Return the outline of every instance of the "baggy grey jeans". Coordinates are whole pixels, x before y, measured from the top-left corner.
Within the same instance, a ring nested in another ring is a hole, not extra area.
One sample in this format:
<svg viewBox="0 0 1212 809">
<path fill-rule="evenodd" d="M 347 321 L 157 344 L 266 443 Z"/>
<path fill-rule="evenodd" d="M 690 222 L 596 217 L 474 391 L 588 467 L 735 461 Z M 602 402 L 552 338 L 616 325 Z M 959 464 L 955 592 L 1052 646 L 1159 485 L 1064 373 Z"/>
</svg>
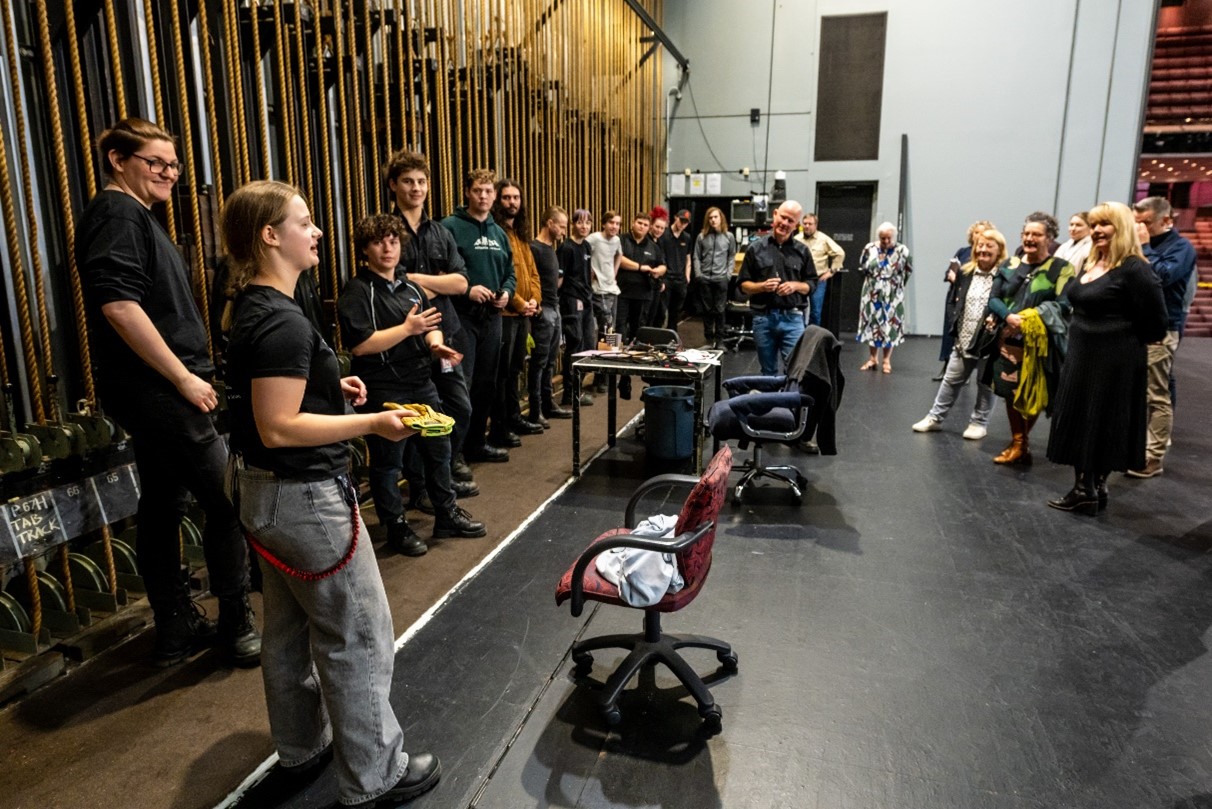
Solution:
<svg viewBox="0 0 1212 809">
<path fill-rule="evenodd" d="M 316 756 L 332 740 L 341 804 L 369 801 L 391 788 L 404 776 L 408 765 L 402 730 L 389 702 L 394 660 L 394 634 L 387 600 L 368 533 L 359 518 L 358 546 L 349 563 L 334 575 L 311 582 L 277 569 L 258 555 L 263 573 L 263 607 L 262 670 L 271 731 L 282 766 L 299 766 Z M 330 570 L 348 553 L 352 537 L 352 491 L 347 480 L 300 481 L 279 479 L 271 472 L 250 468 L 237 472 L 240 521 L 258 542 L 286 564 L 300 571 L 317 572 Z"/>
<path fill-rule="evenodd" d="M 989 357 L 979 358 L 965 357 L 959 348 L 955 348 L 949 359 L 933 405 L 928 413 L 929 417 L 939 422 L 943 421 L 972 373 L 976 370 L 978 379 L 975 404 L 969 422 L 983 427 L 987 425 L 994 402 L 995 395 L 991 387 L 979 381 L 983 368 L 982 363 L 990 361 Z"/>
</svg>

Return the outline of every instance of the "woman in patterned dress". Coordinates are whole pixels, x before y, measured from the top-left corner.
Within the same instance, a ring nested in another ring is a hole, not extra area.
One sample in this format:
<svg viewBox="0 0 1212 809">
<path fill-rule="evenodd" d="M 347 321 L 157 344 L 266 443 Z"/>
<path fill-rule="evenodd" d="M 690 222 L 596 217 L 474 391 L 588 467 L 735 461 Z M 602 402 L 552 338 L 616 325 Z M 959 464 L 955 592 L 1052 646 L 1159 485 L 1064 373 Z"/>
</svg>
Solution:
<svg viewBox="0 0 1212 809">
<path fill-rule="evenodd" d="M 860 311 L 857 340 L 869 344 L 870 358 L 859 370 L 874 370 L 877 366 L 877 355 L 880 348 L 884 350 L 882 366 L 883 374 L 892 373 L 891 358 L 894 347 L 903 341 L 904 289 L 912 269 L 909 249 L 896 241 L 897 228 L 886 221 L 877 230 L 877 241 L 867 244 L 861 255 L 858 270 L 864 277 L 860 303 Z"/>
</svg>

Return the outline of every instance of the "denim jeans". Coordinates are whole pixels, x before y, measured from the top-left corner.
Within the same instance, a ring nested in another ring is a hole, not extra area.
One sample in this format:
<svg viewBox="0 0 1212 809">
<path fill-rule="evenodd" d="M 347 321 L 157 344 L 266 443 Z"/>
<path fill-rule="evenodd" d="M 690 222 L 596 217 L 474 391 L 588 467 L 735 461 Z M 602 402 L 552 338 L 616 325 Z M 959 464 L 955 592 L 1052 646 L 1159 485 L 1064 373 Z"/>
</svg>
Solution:
<svg viewBox="0 0 1212 809">
<path fill-rule="evenodd" d="M 552 378 L 560 344 L 561 324 L 560 314 L 556 306 L 544 303 L 539 314 L 532 322 L 532 331 L 535 345 L 530 357 L 527 375 L 530 416 L 533 421 L 543 410 L 548 409 L 553 405 L 553 387 Z"/>
<path fill-rule="evenodd" d="M 597 333 L 595 320 L 589 304 L 581 310 L 562 315 L 562 322 L 564 338 L 563 381 L 562 404 L 572 404 L 572 365 L 575 360 L 572 355 L 579 352 L 596 348 Z"/>
<path fill-rule="evenodd" d="M 798 309 L 771 309 L 755 312 L 753 319 L 753 336 L 762 374 L 767 376 L 779 374 L 779 361 L 780 355 L 785 364 L 795 346 L 798 342 L 805 328 L 803 312 Z"/>
<path fill-rule="evenodd" d="M 823 309 L 828 283 L 828 281 L 821 280 L 817 282 L 816 287 L 812 293 L 809 300 L 808 318 L 807 325 L 821 325 L 822 321 Z"/>
<path fill-rule="evenodd" d="M 980 367 L 983 371 L 982 363 L 989 361 L 989 358 L 980 359 L 964 357 L 959 350 L 954 350 L 949 359 L 933 405 L 928 413 L 929 417 L 939 422 L 943 421 L 972 373 Z M 994 403 L 995 394 L 991 387 L 980 382 L 981 373 L 978 372 L 976 400 L 970 419 L 971 424 L 986 426 Z"/>
<path fill-rule="evenodd" d="M 592 300 L 593 315 L 597 326 L 597 333 L 599 338 L 609 332 L 613 332 L 615 327 L 615 318 L 618 298 L 617 294 L 603 293 L 592 293 Z"/>
<path fill-rule="evenodd" d="M 262 669 L 271 734 L 283 766 L 296 766 L 314 758 L 332 740 L 340 803 L 371 801 L 395 785 L 407 770 L 408 756 L 403 749 L 403 732 L 389 702 L 394 662 L 394 634 L 388 603 L 368 534 L 359 519 L 357 548 L 348 564 L 333 575 L 309 582 L 260 560 L 264 578 Z M 344 557 L 350 547 L 356 501 L 350 482 L 333 480 L 309 481 L 283 480 L 266 471 L 248 468 L 237 473 L 239 516 L 246 529 L 277 558 L 300 571 L 328 571 Z"/>
<path fill-rule="evenodd" d="M 180 607 L 189 592 L 182 573 L 179 539 L 180 525 L 191 493 L 206 514 L 202 545 L 214 596 L 231 597 L 241 596 L 248 588 L 248 551 L 233 507 L 223 488 L 228 450 L 210 418 L 173 391 L 151 387 L 135 392 L 124 389 L 102 390 L 103 401 L 112 417 L 131 435 L 140 485 L 137 550 L 139 569 L 147 588 L 148 602 L 161 619 Z"/>
</svg>

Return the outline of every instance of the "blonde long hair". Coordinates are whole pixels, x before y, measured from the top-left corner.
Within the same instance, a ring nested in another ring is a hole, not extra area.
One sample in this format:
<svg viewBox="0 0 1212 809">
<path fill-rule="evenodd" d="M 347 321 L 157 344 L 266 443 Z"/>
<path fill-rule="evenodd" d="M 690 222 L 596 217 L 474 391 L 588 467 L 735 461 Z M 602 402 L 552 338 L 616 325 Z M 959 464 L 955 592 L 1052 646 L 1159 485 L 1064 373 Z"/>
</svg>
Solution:
<svg viewBox="0 0 1212 809">
<path fill-rule="evenodd" d="M 729 229 L 727 220 L 723 211 L 717 207 L 709 207 L 704 215 L 703 226 L 701 235 L 705 236 L 714 232 L 727 233 Z M 720 215 L 720 227 L 719 231 L 713 231 L 709 223 L 710 216 L 712 212 L 718 212 Z"/>
<path fill-rule="evenodd" d="M 260 234 L 266 226 L 278 226 L 285 220 L 288 206 L 292 199 L 303 194 L 298 188 L 289 184 L 272 180 L 259 180 L 246 184 L 227 197 L 222 214 L 221 231 L 228 262 L 228 274 L 225 291 L 228 300 L 223 313 L 222 326 L 225 330 L 230 328 L 234 301 L 255 276 L 265 256 L 266 245 Z"/>
<path fill-rule="evenodd" d="M 1090 270 L 1100 261 L 1105 261 L 1108 270 L 1120 266 L 1128 257 L 1133 256 L 1146 260 L 1137 239 L 1135 218 L 1131 209 L 1125 204 L 1115 201 L 1102 202 L 1089 211 L 1088 221 L 1091 227 L 1103 224 L 1111 224 L 1115 230 L 1105 256 L 1103 249 L 1097 242 L 1093 244 L 1082 271 Z"/>
<path fill-rule="evenodd" d="M 999 249 L 997 258 L 994 263 L 994 267 L 1000 266 L 1008 257 L 1007 244 L 1004 235 L 994 228 L 990 227 L 974 235 L 971 243 L 974 250 L 979 241 L 984 240 L 995 242 Z M 977 265 L 975 257 L 962 266 L 961 270 L 966 274 L 972 273 Z"/>
</svg>

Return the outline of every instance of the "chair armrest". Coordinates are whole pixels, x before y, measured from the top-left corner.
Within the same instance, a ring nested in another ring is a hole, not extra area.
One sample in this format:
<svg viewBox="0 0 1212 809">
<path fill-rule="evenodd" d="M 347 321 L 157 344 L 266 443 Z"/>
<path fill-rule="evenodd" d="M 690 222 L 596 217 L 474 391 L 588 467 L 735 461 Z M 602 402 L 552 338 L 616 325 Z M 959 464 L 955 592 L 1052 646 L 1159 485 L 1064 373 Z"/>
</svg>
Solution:
<svg viewBox="0 0 1212 809">
<path fill-rule="evenodd" d="M 773 393 L 753 393 L 732 398 L 727 401 L 746 436 L 757 440 L 788 442 L 800 438 L 805 430 L 809 413 L 814 400 L 811 396 L 797 392 L 784 391 Z M 793 430 L 786 432 L 759 429 L 750 424 L 750 418 L 768 413 L 775 408 L 785 408 L 791 411 L 797 422 Z"/>
<path fill-rule="evenodd" d="M 638 506 L 643 497 L 655 490 L 662 488 L 673 488 L 679 486 L 685 486 L 688 490 L 699 482 L 699 478 L 694 476 L 675 474 L 664 474 L 648 479 L 635 489 L 626 506 L 624 518 L 624 527 L 631 530 L 636 526 L 635 515 Z M 680 512 L 680 503 L 678 508 Z"/>
<path fill-rule="evenodd" d="M 785 388 L 788 378 L 784 375 L 771 376 L 753 375 L 729 378 L 722 382 L 722 387 L 732 396 L 748 393 L 752 391 L 765 392 L 781 391 Z"/>
<path fill-rule="evenodd" d="M 654 537 L 630 534 L 618 534 L 593 544 L 582 553 L 574 566 L 571 584 L 571 614 L 575 617 L 581 616 L 584 606 L 584 586 L 583 581 L 586 570 L 596 557 L 602 553 L 618 547 L 627 547 L 664 553 L 677 553 L 702 539 L 715 525 L 714 521 L 707 521 L 695 529 L 671 538 Z"/>
</svg>

